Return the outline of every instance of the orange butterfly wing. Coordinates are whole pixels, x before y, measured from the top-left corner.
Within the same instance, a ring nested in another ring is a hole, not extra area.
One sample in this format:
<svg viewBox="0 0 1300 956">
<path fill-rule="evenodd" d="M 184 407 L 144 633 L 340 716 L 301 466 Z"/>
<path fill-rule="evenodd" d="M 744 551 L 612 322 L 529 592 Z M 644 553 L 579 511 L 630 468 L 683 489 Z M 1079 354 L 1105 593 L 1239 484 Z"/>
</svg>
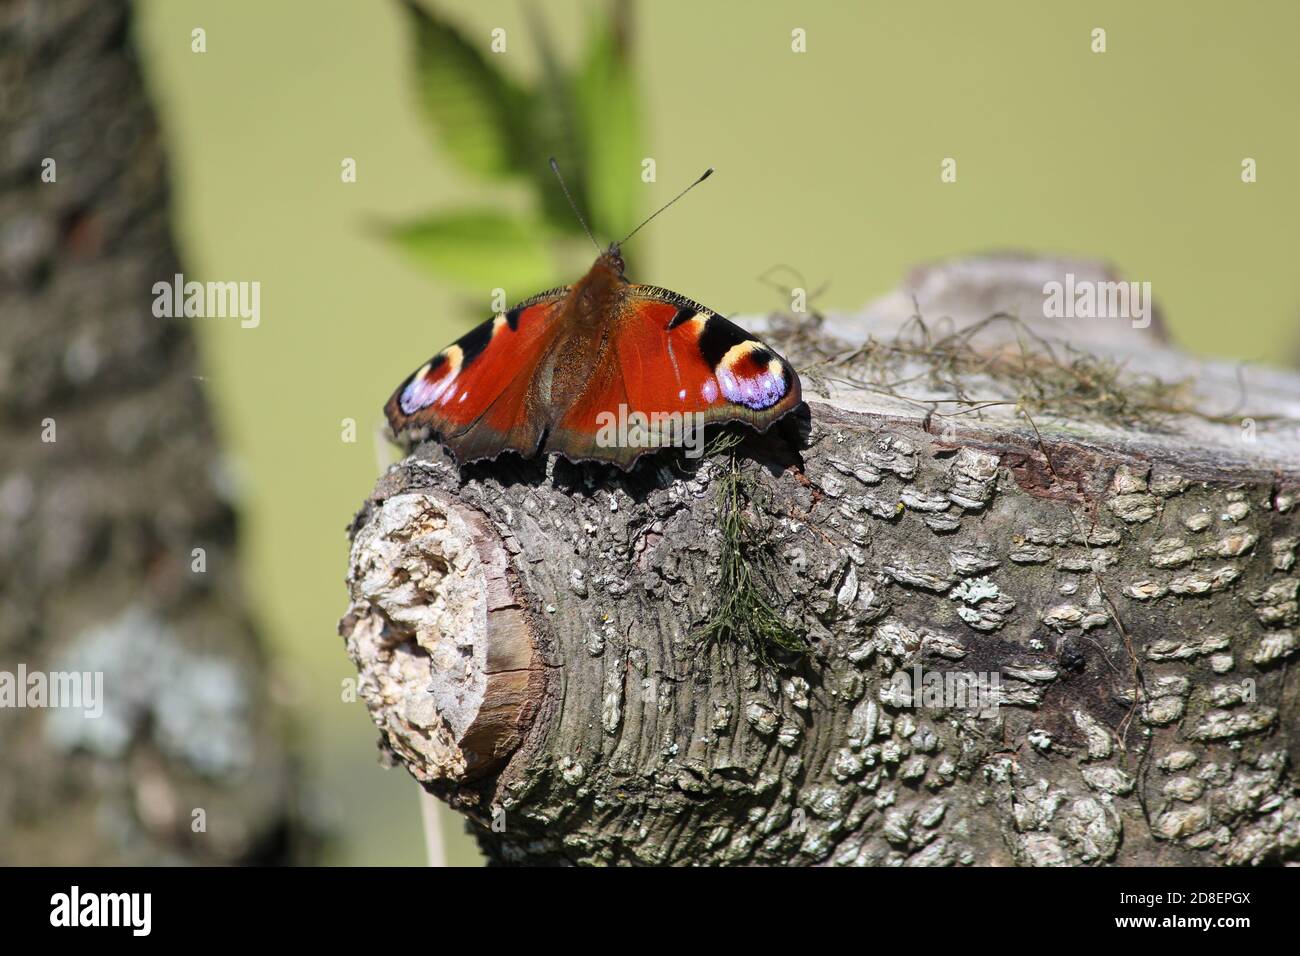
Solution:
<svg viewBox="0 0 1300 956">
<path fill-rule="evenodd" d="M 755 337 L 722 316 L 678 294 L 655 286 L 630 286 L 614 321 L 612 340 L 596 364 L 581 396 L 566 410 L 546 440 L 546 451 L 561 453 L 572 460 L 610 461 L 626 469 L 639 457 L 683 436 L 673 428 L 742 421 L 761 432 L 801 403 L 801 386 L 797 373 L 787 361 Z M 635 412 L 651 423 L 660 422 L 659 436 L 648 446 L 626 441 L 633 433 L 618 432 L 617 422 L 631 420 Z"/>
<path fill-rule="evenodd" d="M 450 449 L 460 463 L 493 457 L 509 449 L 527 456 L 536 453 L 546 432 L 546 417 L 528 401 L 533 378 L 558 331 L 557 313 L 569 290 L 566 286 L 541 293 L 501 315 L 485 321 L 440 352 L 404 380 L 386 403 L 385 412 L 394 434 L 425 428 Z"/>
</svg>

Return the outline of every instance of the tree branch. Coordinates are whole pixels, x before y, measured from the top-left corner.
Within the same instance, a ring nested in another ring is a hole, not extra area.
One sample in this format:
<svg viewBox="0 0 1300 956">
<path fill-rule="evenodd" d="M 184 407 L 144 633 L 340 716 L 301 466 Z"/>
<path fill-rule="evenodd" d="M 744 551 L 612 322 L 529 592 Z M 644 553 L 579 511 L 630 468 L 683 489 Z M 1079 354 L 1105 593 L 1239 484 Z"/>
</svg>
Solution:
<svg viewBox="0 0 1300 956">
<path fill-rule="evenodd" d="M 1044 277 L 1114 278 L 1091 264 L 1001 257 L 931 267 L 861 315 L 749 321 L 800 367 L 811 412 L 805 448 L 791 454 L 797 427 L 740 446 L 744 520 L 763 542 L 752 569 L 787 626 L 813 646 L 790 666 L 766 663 L 737 642 L 704 640 L 701 631 L 718 606 L 717 574 L 726 539 L 716 488 L 731 472 L 726 456 L 691 464 L 662 459 L 631 474 L 551 460 L 456 470 L 438 447 L 424 444 L 382 478 L 354 524 L 349 611 L 341 626 L 385 746 L 425 785 L 467 815 L 491 861 L 516 863 L 823 864 L 1195 864 L 1276 862 L 1300 854 L 1300 804 L 1293 789 L 1299 700 L 1288 666 L 1297 649 L 1295 551 L 1300 534 L 1299 378 L 1197 361 L 1161 345 L 1157 330 L 1110 318 L 1067 331 L 1087 352 L 1067 348 L 1042 310 Z M 955 692 L 962 673 L 982 680 L 978 707 Z"/>
</svg>

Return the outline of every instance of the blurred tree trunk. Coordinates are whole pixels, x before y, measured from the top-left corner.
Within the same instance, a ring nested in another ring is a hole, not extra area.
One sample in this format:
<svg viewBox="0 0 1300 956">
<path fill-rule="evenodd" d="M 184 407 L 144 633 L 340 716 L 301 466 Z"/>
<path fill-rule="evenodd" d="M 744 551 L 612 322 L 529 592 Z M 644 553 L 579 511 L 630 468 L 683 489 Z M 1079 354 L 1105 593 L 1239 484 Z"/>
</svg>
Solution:
<svg viewBox="0 0 1300 956">
<path fill-rule="evenodd" d="M 171 232 L 163 146 L 131 44 L 129 7 L 125 0 L 4 0 L 0 10 L 0 476 L 0 672 L 103 672 L 102 715 L 92 717 L 75 708 L 0 709 L 0 863 L 15 864 L 277 863 L 300 859 L 306 848 L 296 808 L 297 785 L 284 722 L 273 700 L 261 647 L 238 586 L 235 524 L 210 412 L 200 390 L 194 339 L 185 322 L 152 315 L 152 285 L 181 271 Z"/>
</svg>

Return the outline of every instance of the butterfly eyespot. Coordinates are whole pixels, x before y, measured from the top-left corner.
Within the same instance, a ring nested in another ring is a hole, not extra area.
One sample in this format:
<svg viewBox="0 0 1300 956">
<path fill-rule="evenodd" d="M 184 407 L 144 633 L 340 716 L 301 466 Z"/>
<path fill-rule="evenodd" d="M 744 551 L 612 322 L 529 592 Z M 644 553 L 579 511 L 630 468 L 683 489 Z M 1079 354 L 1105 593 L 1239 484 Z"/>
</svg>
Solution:
<svg viewBox="0 0 1300 956">
<path fill-rule="evenodd" d="M 399 404 L 403 414 L 410 415 L 449 396 L 451 387 L 460 372 L 463 362 L 463 352 L 459 345 L 451 345 L 413 376 L 401 394 Z"/>
<path fill-rule="evenodd" d="M 778 403 L 786 394 L 788 387 L 782 364 L 771 351 L 751 339 L 734 345 L 725 353 L 716 371 L 716 376 L 724 396 L 729 400 L 756 410 L 762 410 Z"/>
<path fill-rule="evenodd" d="M 713 379 L 707 379 L 704 383 L 701 389 L 701 394 L 705 401 L 711 404 L 718 398 L 718 387 Z"/>
<path fill-rule="evenodd" d="M 403 413 L 409 415 L 428 404 L 428 393 L 430 386 L 426 378 L 432 366 L 430 362 L 413 374 L 400 395 L 399 404 Z"/>
</svg>

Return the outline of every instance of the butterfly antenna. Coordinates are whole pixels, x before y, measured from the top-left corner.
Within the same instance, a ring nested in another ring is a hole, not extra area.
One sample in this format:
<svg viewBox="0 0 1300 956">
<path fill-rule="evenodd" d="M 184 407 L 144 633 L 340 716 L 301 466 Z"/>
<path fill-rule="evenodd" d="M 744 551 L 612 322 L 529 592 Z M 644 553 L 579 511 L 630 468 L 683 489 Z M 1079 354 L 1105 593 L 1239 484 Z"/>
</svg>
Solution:
<svg viewBox="0 0 1300 956">
<path fill-rule="evenodd" d="M 571 194 L 562 176 L 556 158 L 550 157 L 549 163 L 552 170 L 559 181 L 565 196 L 587 235 L 599 253 L 603 251 L 595 239 Z"/>
<path fill-rule="evenodd" d="M 620 246 L 625 243 L 642 228 L 676 202 L 692 189 L 711 176 L 714 170 L 711 166 L 697 179 L 646 219 L 616 245 Z"/>
</svg>

